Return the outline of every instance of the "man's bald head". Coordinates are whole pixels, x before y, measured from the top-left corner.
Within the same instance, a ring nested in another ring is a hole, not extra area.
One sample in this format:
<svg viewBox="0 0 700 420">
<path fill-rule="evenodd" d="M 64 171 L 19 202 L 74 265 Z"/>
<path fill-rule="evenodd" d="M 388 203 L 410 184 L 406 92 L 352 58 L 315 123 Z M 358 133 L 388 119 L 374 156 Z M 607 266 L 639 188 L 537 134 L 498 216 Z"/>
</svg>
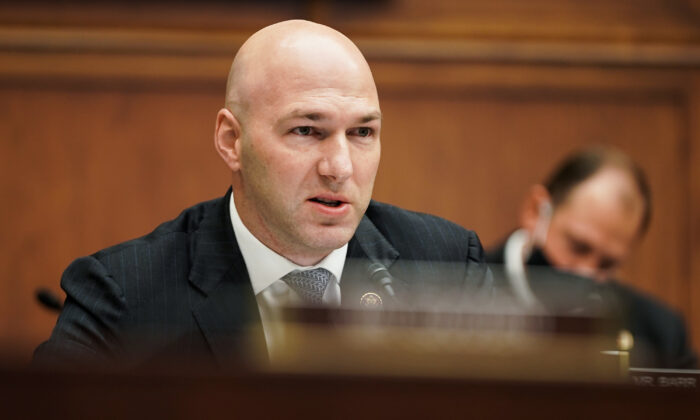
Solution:
<svg viewBox="0 0 700 420">
<path fill-rule="evenodd" d="M 241 47 L 235 57 L 229 73 L 226 91 L 226 106 L 240 120 L 245 120 L 247 115 L 259 104 L 264 104 L 275 100 L 281 93 L 298 88 L 306 88 L 311 85 L 318 87 L 337 87 L 342 81 L 344 85 L 355 85 L 359 93 L 371 91 L 376 101 L 377 96 L 373 78 L 369 66 L 361 53 L 351 40 L 341 33 L 327 26 L 303 20 L 288 20 L 268 26 L 253 34 Z"/>
<path fill-rule="evenodd" d="M 381 113 L 375 84 L 367 62 L 354 44 L 342 34 L 326 26 L 294 19 L 266 27 L 249 38 L 236 55 L 229 75 L 225 108 L 218 111 L 215 132 L 215 147 L 231 170 L 234 204 L 243 223 L 258 240 L 280 255 L 300 265 L 313 265 L 350 241 L 369 204 L 380 158 Z"/>
<path fill-rule="evenodd" d="M 544 185 L 551 197 L 552 204 L 555 208 L 567 202 L 575 189 L 585 182 L 590 181 L 597 175 L 605 169 L 617 171 L 620 176 L 620 183 L 607 183 L 608 193 L 627 207 L 638 205 L 643 208 L 641 221 L 638 230 L 640 236 L 646 232 L 651 218 L 651 194 L 649 185 L 643 170 L 625 154 L 613 148 L 599 147 L 594 147 L 569 155 L 551 174 Z M 606 185 L 606 183 L 597 182 L 597 184 Z"/>
</svg>

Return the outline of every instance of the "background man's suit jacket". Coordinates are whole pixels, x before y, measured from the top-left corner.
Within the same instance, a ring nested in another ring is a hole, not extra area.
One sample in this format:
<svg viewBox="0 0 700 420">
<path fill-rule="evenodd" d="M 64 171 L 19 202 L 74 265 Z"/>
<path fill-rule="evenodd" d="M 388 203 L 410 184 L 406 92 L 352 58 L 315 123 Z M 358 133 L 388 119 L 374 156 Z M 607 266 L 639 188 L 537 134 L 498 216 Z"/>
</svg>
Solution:
<svg viewBox="0 0 700 420">
<path fill-rule="evenodd" d="M 253 341 L 264 342 L 257 304 L 245 265 L 232 229 L 229 212 L 230 191 L 225 197 L 202 203 L 185 210 L 175 219 L 165 223 L 146 236 L 111 247 L 75 261 L 64 272 L 61 285 L 67 296 L 64 308 L 49 340 L 38 347 L 35 353 L 35 363 L 68 366 L 86 363 L 129 367 L 167 360 L 216 366 L 239 364 L 252 332 Z M 341 281 L 342 306 L 358 305 L 362 294 L 372 290 L 382 296 L 382 291 L 369 281 L 366 272 L 367 262 L 380 262 L 394 275 L 398 298 L 408 305 L 424 302 L 458 305 L 468 304 L 469 297 L 489 292 L 492 278 L 485 264 L 481 244 L 474 233 L 437 217 L 407 211 L 385 204 L 372 201 L 348 247 L 347 258 Z"/>
<path fill-rule="evenodd" d="M 589 306 L 589 297 L 593 294 L 602 299 L 601 305 L 622 321 L 622 326 L 633 334 L 635 342 L 630 357 L 631 365 L 635 367 L 670 368 L 695 368 L 697 364 L 697 356 L 690 346 L 683 318 L 672 309 L 656 299 L 632 288 L 613 281 L 600 284 L 590 279 L 554 269 L 542 254 L 528 262 L 528 281 L 533 292 L 547 309 L 557 313 L 565 312 L 564 306 Z M 508 280 L 504 270 L 504 244 L 487 252 L 486 258 L 493 271 L 498 290 L 502 291 L 507 289 Z"/>
</svg>

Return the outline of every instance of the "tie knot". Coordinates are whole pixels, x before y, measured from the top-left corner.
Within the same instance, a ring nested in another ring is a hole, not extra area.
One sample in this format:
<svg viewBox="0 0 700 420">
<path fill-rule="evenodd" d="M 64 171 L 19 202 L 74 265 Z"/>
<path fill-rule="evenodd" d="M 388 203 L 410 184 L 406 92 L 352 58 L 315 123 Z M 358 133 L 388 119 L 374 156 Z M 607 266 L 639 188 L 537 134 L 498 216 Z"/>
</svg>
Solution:
<svg viewBox="0 0 700 420">
<path fill-rule="evenodd" d="M 321 304 L 323 296 L 330 280 L 334 276 L 331 272 L 323 268 L 318 268 L 307 270 L 295 270 L 282 277 L 282 280 L 292 289 L 297 293 L 304 302 L 314 304 Z"/>
</svg>

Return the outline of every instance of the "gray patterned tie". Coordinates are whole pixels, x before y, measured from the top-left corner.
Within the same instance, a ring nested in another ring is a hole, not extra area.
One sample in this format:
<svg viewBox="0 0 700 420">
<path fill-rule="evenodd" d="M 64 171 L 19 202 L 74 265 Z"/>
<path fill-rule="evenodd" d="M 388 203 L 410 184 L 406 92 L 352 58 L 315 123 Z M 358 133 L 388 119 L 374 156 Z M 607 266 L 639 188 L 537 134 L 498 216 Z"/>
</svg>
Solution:
<svg viewBox="0 0 700 420">
<path fill-rule="evenodd" d="M 324 293 L 333 275 L 331 272 L 323 268 L 317 268 L 309 270 L 295 270 L 282 277 L 282 280 L 293 290 L 298 294 L 305 303 L 316 304 L 321 304 Z"/>
</svg>

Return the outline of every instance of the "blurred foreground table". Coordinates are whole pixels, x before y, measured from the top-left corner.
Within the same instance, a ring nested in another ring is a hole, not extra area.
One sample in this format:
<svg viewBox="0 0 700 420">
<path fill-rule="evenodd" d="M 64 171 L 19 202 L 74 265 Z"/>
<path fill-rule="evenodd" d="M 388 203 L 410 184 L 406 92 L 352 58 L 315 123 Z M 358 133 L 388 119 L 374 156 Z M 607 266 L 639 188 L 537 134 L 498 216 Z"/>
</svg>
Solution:
<svg viewBox="0 0 700 420">
<path fill-rule="evenodd" d="M 642 387 L 625 384 L 566 383 L 396 377 L 239 373 L 223 375 L 60 373 L 36 372 L 17 369 L 0 370 L 0 401 L 2 405 L 2 418 L 40 418 L 44 419 L 81 418 L 400 418 L 439 418 L 452 417 L 481 419 L 500 418 L 634 419 L 659 418 L 700 418 L 700 391 L 693 389 Z"/>
</svg>

